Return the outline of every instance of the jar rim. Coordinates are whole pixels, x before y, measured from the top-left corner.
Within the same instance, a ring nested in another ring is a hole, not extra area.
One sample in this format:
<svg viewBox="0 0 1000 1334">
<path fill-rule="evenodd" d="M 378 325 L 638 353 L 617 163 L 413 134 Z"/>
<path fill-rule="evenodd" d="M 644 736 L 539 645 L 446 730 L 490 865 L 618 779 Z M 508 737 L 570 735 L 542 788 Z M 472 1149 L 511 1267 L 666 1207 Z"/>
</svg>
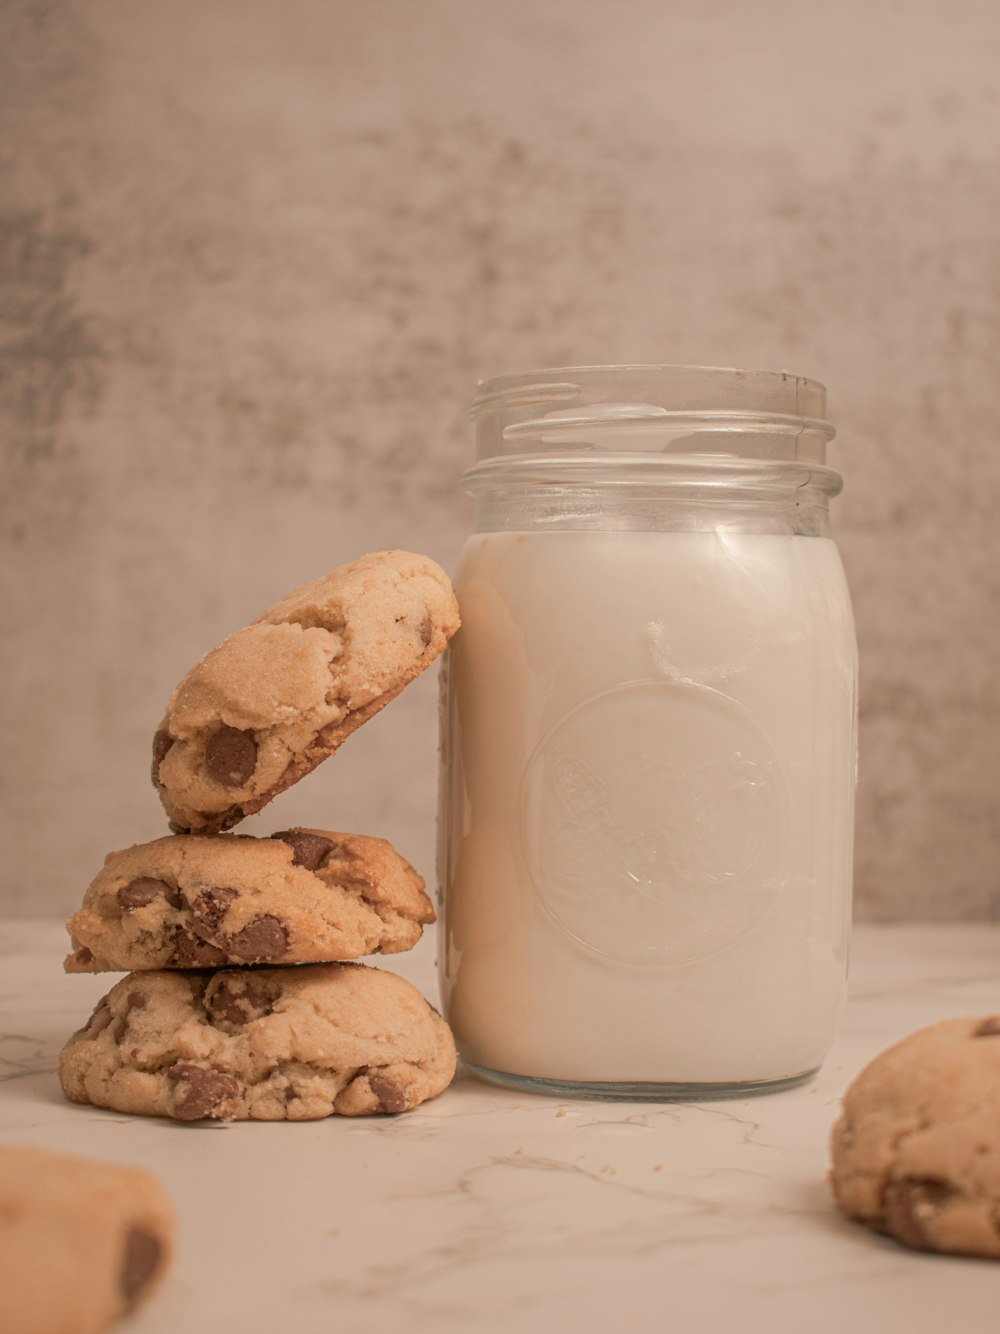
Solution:
<svg viewBox="0 0 1000 1334">
<path fill-rule="evenodd" d="M 826 418 L 826 387 L 818 381 L 783 371 L 645 363 L 564 367 L 502 375 L 481 381 L 469 413 L 475 423 L 476 455 L 478 460 L 527 453 L 547 455 L 583 448 L 603 453 L 636 452 L 679 455 L 712 453 L 738 457 L 785 459 L 825 463 L 825 446 L 836 432 Z"/>
<path fill-rule="evenodd" d="M 660 376 L 669 382 L 670 389 L 676 392 L 686 380 L 695 379 L 701 385 L 729 383 L 733 387 L 752 388 L 790 386 L 821 399 L 825 409 L 826 385 L 820 381 L 785 370 L 777 371 L 698 364 L 630 362 L 626 363 L 590 364 L 542 368 L 487 377 L 477 381 L 477 393 L 469 410 L 474 418 L 508 400 L 512 391 L 544 390 L 546 400 L 554 390 L 576 391 L 579 387 L 572 381 L 579 378 L 585 382 L 618 375 L 634 378 L 641 376 Z"/>
</svg>

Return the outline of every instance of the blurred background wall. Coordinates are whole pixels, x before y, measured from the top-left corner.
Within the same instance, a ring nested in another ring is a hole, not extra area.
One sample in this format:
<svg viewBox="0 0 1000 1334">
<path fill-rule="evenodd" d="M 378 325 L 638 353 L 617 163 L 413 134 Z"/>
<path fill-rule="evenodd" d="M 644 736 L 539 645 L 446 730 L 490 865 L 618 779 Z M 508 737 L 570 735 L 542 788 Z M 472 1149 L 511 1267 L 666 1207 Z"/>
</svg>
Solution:
<svg viewBox="0 0 1000 1334">
<path fill-rule="evenodd" d="M 784 368 L 825 380 L 840 433 L 832 458 L 848 481 L 835 513 L 858 616 L 863 682 L 857 882 L 861 917 L 1000 917 L 1000 459 L 994 428 L 1000 406 L 1000 7 L 992 0 L 753 0 L 107 0 L 5 0 L 0 7 L 0 422 L 3 434 L 3 912 L 38 916 L 72 910 L 106 850 L 166 832 L 147 774 L 150 739 L 172 685 L 200 653 L 292 586 L 366 550 L 404 545 L 453 565 L 472 512 L 457 483 L 470 449 L 464 410 L 477 377 L 538 366 L 640 360 Z M 261 833 L 295 822 L 385 834 L 431 878 L 435 779 L 435 683 L 422 679 L 314 775 L 243 829 Z"/>
</svg>

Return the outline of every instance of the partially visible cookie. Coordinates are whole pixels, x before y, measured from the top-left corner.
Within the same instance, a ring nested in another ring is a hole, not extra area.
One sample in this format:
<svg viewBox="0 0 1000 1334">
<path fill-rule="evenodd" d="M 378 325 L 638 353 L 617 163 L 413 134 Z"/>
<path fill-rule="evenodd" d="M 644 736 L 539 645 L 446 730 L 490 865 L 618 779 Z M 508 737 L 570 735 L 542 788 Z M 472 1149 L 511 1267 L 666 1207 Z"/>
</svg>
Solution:
<svg viewBox="0 0 1000 1334">
<path fill-rule="evenodd" d="M 411 949 L 435 914 L 420 875 L 383 839 L 297 827 L 263 839 L 230 835 L 166 837 L 109 854 L 103 868 L 85 893 L 83 905 L 66 923 L 74 948 L 64 963 L 68 973 L 202 967 L 265 962 L 287 964 L 354 959 L 377 952 L 390 953 Z"/>
<path fill-rule="evenodd" d="M 843 1112 L 833 1131 L 831 1185 L 843 1212 L 913 1248 L 1000 1259 L 1000 1016 L 945 1020 L 916 1032 L 879 1055 L 857 1076 L 844 1097 Z"/>
<path fill-rule="evenodd" d="M 172 1208 L 159 1181 L 144 1171 L 23 1146 L 0 1145 L 0 1329 L 9 1334 L 97 1334 L 149 1295 L 169 1265 L 174 1227 Z"/>
<path fill-rule="evenodd" d="M 211 973 L 155 972 L 130 974 L 113 988 L 82 1029 L 69 1040 L 59 1059 L 59 1075 L 66 1097 L 129 1114 L 196 1119 L 310 1120 L 336 1113 L 353 1116 L 407 1111 L 442 1092 L 453 1078 L 456 1061 L 454 1042 L 447 1024 L 411 984 L 396 975 L 359 964 L 345 963 L 271 969 L 226 969 Z"/>
<path fill-rule="evenodd" d="M 214 832 L 230 828 L 307 774 L 435 660 L 459 625 L 457 602 L 445 572 L 426 556 L 396 551 L 370 554 L 292 592 L 202 658 L 175 690 L 154 741 L 153 778 L 175 832 Z"/>
</svg>

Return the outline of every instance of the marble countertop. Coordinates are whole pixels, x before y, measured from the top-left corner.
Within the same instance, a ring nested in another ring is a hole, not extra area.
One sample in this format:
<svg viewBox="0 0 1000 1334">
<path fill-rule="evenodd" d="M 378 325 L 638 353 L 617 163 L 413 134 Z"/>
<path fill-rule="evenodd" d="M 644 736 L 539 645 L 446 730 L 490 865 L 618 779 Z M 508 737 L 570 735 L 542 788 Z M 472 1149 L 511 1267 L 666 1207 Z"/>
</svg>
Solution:
<svg viewBox="0 0 1000 1334">
<path fill-rule="evenodd" d="M 178 1251 L 170 1277 L 148 1308 L 120 1328 L 132 1334 L 202 1334 L 210 1331 L 374 1334 L 381 1331 L 679 1331 L 924 1332 L 995 1329 L 1000 1272 L 988 1262 L 914 1254 L 839 1217 L 826 1186 L 827 1138 L 843 1089 L 859 1068 L 887 1043 L 937 1018 L 995 1011 L 1000 1003 L 1000 925 L 863 927 L 855 935 L 850 998 L 838 1041 L 818 1078 L 806 1087 L 751 1100 L 695 1105 L 582 1103 L 510 1093 L 463 1076 L 441 1098 L 399 1118 L 288 1123 L 178 1126 L 65 1103 L 53 1072 L 59 1048 L 114 979 L 61 974 L 64 934 L 55 922 L 8 922 L 0 927 L 0 1138 L 145 1166 L 163 1178 L 179 1212 Z M 434 995 L 433 941 L 383 962 Z"/>
</svg>

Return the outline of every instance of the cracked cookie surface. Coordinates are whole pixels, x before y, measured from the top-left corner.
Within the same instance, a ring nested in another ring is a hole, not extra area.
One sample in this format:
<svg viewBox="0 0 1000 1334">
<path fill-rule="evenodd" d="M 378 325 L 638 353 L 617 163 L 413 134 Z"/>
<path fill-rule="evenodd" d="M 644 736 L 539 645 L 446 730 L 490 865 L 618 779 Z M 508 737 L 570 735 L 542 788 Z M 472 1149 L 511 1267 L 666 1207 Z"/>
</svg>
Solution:
<svg viewBox="0 0 1000 1334">
<path fill-rule="evenodd" d="M 913 1248 L 1000 1259 L 1000 1016 L 945 1020 L 914 1033 L 879 1055 L 858 1076 L 845 1094 L 842 1115 L 833 1129 L 831 1185 L 843 1212 Z"/>
<path fill-rule="evenodd" d="M 231 635 L 198 662 L 172 694 L 165 717 L 153 742 L 153 777 L 173 829 L 178 832 L 217 832 L 256 812 L 332 754 L 353 731 L 393 699 L 412 680 L 433 663 L 459 625 L 458 606 L 447 575 L 429 557 L 392 550 L 367 555 L 289 593 L 247 627 Z"/>
<path fill-rule="evenodd" d="M 84 896 L 83 906 L 66 923 L 74 948 L 64 963 L 68 973 L 222 966 L 228 964 L 326 962 L 408 950 L 419 940 L 423 925 L 435 919 L 421 876 L 383 839 L 297 827 L 262 839 L 230 835 L 169 836 L 111 854 Z"/>
<path fill-rule="evenodd" d="M 13 1334 L 95 1334 L 137 1306 L 155 1287 L 169 1264 L 174 1226 L 172 1209 L 160 1181 L 144 1171 L 24 1146 L 0 1145 L 0 1328 Z"/>
<path fill-rule="evenodd" d="M 410 983 L 393 974 L 360 964 L 337 963 L 289 968 L 222 969 L 216 972 L 134 972 L 119 982 L 99 1004 L 85 1027 L 71 1038 L 60 1055 L 59 1076 L 66 1097 L 128 1114 L 162 1116 L 189 1121 L 201 1119 L 310 1120 L 337 1114 L 356 1116 L 407 1111 L 440 1093 L 452 1080 L 457 1059 L 449 1026 Z"/>
</svg>

